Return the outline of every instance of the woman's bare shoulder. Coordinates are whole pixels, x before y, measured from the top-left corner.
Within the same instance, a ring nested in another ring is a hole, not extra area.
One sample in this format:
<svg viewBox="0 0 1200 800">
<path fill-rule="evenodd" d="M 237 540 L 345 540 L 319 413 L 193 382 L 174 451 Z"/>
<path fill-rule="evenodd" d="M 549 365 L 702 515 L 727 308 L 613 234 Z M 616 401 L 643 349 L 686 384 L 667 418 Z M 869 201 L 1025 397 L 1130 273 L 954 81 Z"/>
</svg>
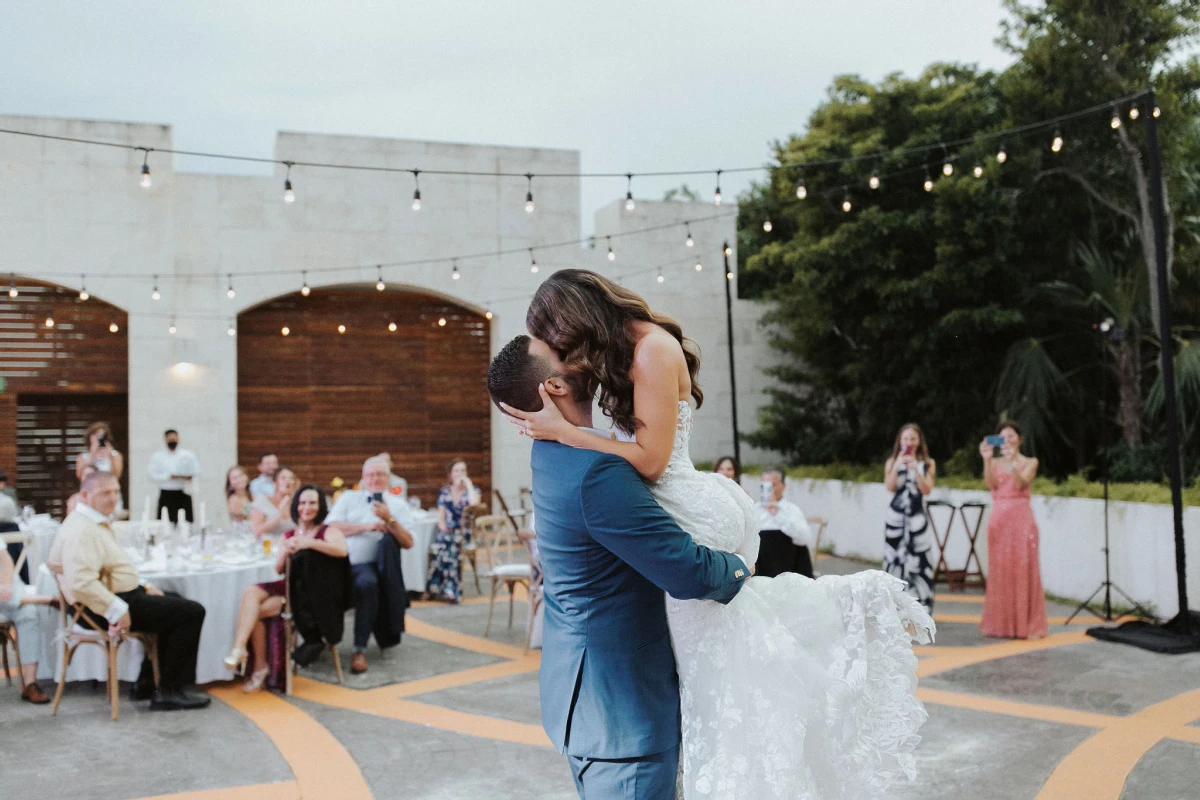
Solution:
<svg viewBox="0 0 1200 800">
<path fill-rule="evenodd" d="M 634 354 L 634 361 L 635 367 L 639 365 L 645 366 L 652 360 L 654 364 L 660 365 L 664 359 L 676 360 L 683 364 L 683 350 L 678 340 L 664 329 L 652 323 L 635 323 L 635 331 L 639 337 L 635 345 Z"/>
</svg>

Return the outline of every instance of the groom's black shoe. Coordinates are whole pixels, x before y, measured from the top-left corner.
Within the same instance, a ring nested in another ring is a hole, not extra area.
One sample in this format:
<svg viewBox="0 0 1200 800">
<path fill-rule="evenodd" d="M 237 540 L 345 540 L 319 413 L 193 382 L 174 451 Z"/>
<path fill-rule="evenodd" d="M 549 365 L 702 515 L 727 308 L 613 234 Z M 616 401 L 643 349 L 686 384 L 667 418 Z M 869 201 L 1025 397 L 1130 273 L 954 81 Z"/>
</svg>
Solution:
<svg viewBox="0 0 1200 800">
<path fill-rule="evenodd" d="M 188 710 L 206 708 L 211 702 L 211 697 L 202 693 L 187 692 L 182 690 L 164 691 L 155 691 L 150 703 L 151 710 Z"/>
</svg>

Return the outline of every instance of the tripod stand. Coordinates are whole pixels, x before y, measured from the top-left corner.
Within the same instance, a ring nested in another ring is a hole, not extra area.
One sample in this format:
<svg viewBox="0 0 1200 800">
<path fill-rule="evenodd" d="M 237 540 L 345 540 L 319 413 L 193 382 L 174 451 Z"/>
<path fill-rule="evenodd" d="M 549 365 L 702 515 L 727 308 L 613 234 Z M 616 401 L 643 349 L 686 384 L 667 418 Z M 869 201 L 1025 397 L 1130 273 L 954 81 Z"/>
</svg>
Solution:
<svg viewBox="0 0 1200 800">
<path fill-rule="evenodd" d="M 1107 414 L 1107 362 L 1105 356 L 1107 341 L 1120 342 L 1124 340 L 1124 330 L 1115 324 L 1113 318 L 1107 318 L 1095 327 L 1099 334 L 1100 353 L 1102 373 L 1101 410 L 1101 435 L 1103 503 L 1104 557 L 1105 577 L 1096 590 L 1073 611 L 1063 624 L 1068 624 L 1082 611 L 1087 610 L 1101 620 L 1110 622 L 1114 620 L 1112 609 L 1112 592 L 1115 591 L 1131 605 L 1133 611 L 1143 618 L 1153 620 L 1154 616 L 1111 581 L 1109 533 L 1109 466 Z M 1103 614 L 1092 608 L 1089 604 L 1102 592 L 1104 593 Z"/>
</svg>

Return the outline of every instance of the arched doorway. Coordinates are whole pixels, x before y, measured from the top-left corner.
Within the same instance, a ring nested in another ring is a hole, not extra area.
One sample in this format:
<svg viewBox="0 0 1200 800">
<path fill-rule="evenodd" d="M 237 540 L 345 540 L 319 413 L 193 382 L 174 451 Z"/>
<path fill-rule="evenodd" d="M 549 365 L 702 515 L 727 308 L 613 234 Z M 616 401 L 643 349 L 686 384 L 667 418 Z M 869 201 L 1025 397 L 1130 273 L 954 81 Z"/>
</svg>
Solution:
<svg viewBox="0 0 1200 800">
<path fill-rule="evenodd" d="M 274 299 L 242 313 L 238 319 L 238 459 L 252 473 L 261 453 L 273 452 L 303 480 L 328 487 L 339 477 L 348 487 L 359 480 L 363 459 L 381 452 L 391 453 L 395 473 L 408 480 L 409 492 L 429 508 L 445 480 L 445 467 L 451 459 L 464 459 L 477 486 L 486 494 L 491 488 L 490 409 L 485 380 L 490 357 L 489 324 L 481 314 L 428 294 L 354 285 L 313 289 L 308 297 L 296 293 Z"/>
<path fill-rule="evenodd" d="M 76 455 L 88 448 L 83 434 L 90 423 L 103 420 L 113 429 L 115 449 L 128 454 L 128 359 L 127 316 L 124 311 L 95 297 L 81 298 L 80 291 L 19 276 L 0 283 L 0 464 L 17 490 L 20 505 L 31 505 L 39 512 L 62 516 L 67 498 L 79 488 L 74 471 Z M 128 463 L 121 481 L 124 496 L 128 497 Z"/>
</svg>

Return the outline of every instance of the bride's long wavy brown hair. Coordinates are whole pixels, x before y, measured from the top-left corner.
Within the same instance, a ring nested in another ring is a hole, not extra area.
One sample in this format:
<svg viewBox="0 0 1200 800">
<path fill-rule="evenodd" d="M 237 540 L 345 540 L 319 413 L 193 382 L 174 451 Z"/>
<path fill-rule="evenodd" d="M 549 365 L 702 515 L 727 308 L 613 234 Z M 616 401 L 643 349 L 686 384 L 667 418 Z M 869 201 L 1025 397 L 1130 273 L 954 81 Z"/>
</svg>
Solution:
<svg viewBox="0 0 1200 800">
<path fill-rule="evenodd" d="M 704 396 L 697 381 L 700 359 L 696 343 L 683 335 L 680 325 L 672 318 L 654 312 L 639 295 L 594 272 L 576 269 L 557 271 L 541 284 L 531 301 L 526 320 L 528 332 L 554 349 L 568 371 L 580 378 L 589 397 L 599 391 L 599 406 L 619 430 L 632 434 L 643 424 L 634 415 L 634 384 L 630 377 L 637 338 L 631 322 L 650 322 L 669 332 L 681 344 L 691 381 L 691 395 L 699 409 Z"/>
</svg>

